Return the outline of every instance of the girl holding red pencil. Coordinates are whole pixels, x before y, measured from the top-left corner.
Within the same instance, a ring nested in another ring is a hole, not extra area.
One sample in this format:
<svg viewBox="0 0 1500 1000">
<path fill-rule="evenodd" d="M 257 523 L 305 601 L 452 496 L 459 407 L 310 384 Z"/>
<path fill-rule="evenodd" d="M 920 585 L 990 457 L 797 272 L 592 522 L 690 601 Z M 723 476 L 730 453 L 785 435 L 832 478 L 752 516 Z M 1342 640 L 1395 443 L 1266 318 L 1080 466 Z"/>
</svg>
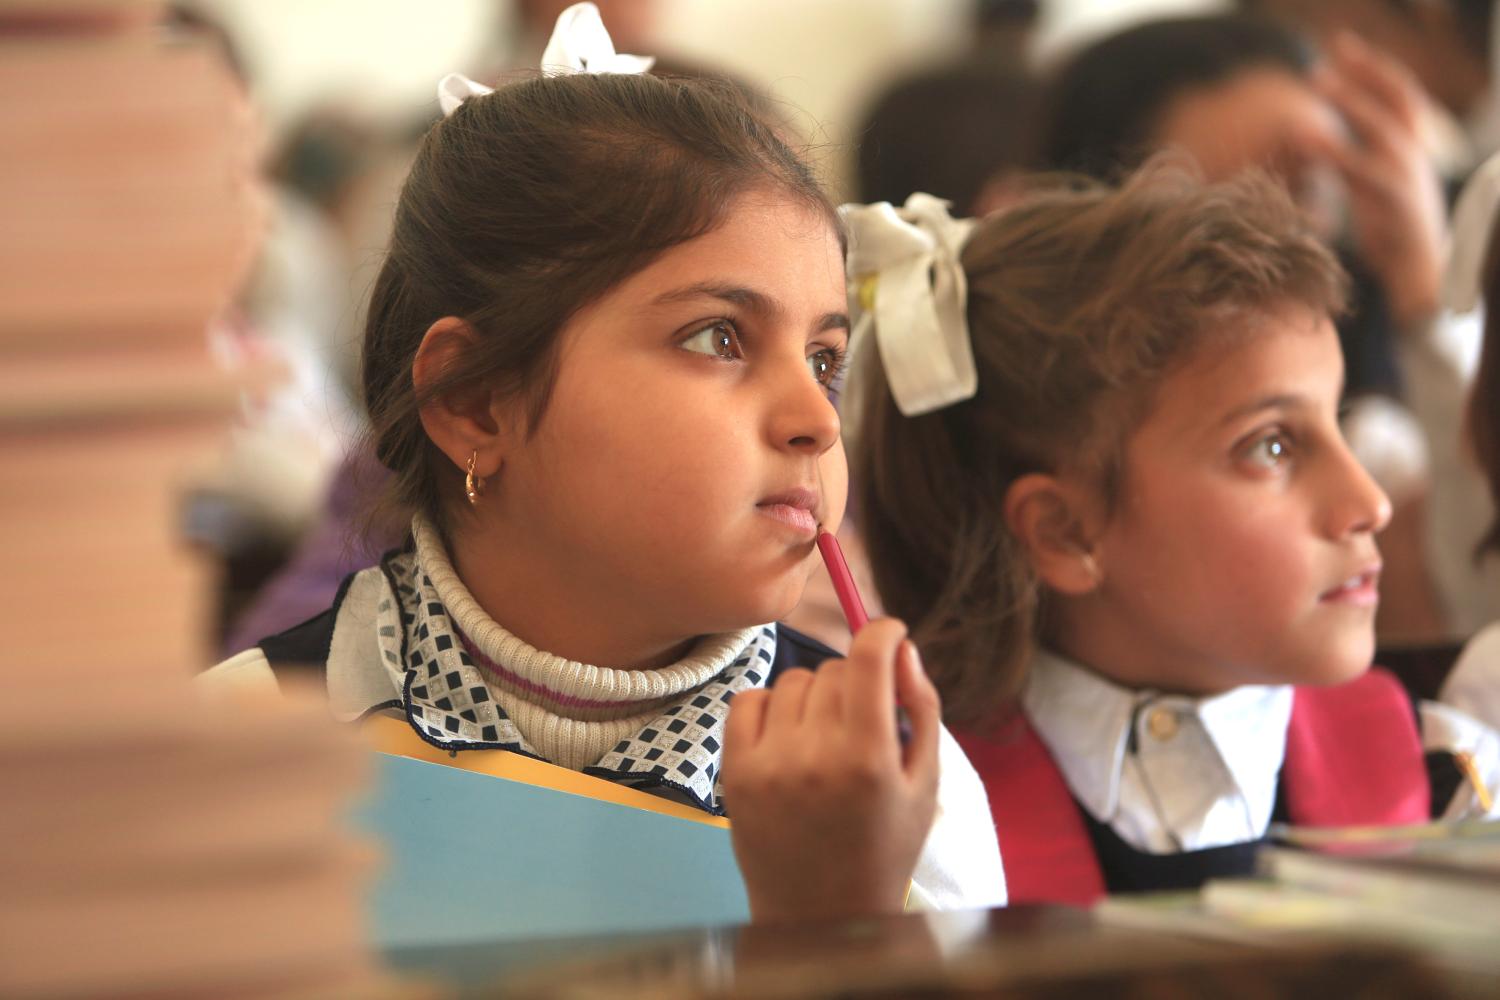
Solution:
<svg viewBox="0 0 1500 1000">
<path fill-rule="evenodd" d="M 362 371 L 375 455 L 394 473 L 395 501 L 411 515 L 411 545 L 347 580 L 331 610 L 214 668 L 215 683 L 269 684 L 312 663 L 341 719 L 386 713 L 405 719 L 420 738 L 455 753 L 496 749 L 533 756 L 729 816 L 754 919 L 772 921 L 888 913 L 912 903 L 944 908 L 1002 904 L 1005 886 L 982 785 L 940 720 L 939 700 L 897 621 L 868 624 L 845 659 L 775 622 L 795 606 L 817 557 L 815 534 L 842 517 L 847 479 L 838 416 L 829 398 L 849 339 L 839 224 L 806 166 L 740 97 L 722 85 L 642 75 L 647 60 L 616 54 L 591 4 L 565 12 L 538 78 L 492 90 L 452 76 L 440 88 L 445 117 L 428 132 L 399 200 L 390 251 L 372 293 Z M 910 740 L 899 739 L 897 696 L 911 715 Z"/>
</svg>

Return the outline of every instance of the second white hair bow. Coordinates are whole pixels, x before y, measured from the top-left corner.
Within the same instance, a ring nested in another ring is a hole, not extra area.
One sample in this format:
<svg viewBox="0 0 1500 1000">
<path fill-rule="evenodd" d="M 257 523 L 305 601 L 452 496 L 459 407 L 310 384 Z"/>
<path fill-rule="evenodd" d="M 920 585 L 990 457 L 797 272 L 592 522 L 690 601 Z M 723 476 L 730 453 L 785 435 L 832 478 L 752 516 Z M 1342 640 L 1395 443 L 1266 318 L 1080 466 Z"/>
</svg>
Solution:
<svg viewBox="0 0 1500 1000">
<path fill-rule="evenodd" d="M 562 12 L 541 58 L 540 67 L 545 75 L 553 76 L 579 73 L 600 74 L 608 73 L 637 74 L 647 72 L 655 62 L 653 57 L 617 53 L 595 4 L 584 2 L 572 5 Z M 492 89 L 454 72 L 443 78 L 438 85 L 439 102 L 444 116 L 450 115 L 467 98 L 491 93 Z"/>
<path fill-rule="evenodd" d="M 890 390 L 902 414 L 910 418 L 975 396 L 977 379 L 966 315 L 967 286 L 959 255 L 974 225 L 974 220 L 956 220 L 948 213 L 948 202 L 924 193 L 913 193 L 899 210 L 886 201 L 870 205 L 846 204 L 838 210 L 849 231 L 847 274 L 854 342 L 873 331 Z"/>
</svg>

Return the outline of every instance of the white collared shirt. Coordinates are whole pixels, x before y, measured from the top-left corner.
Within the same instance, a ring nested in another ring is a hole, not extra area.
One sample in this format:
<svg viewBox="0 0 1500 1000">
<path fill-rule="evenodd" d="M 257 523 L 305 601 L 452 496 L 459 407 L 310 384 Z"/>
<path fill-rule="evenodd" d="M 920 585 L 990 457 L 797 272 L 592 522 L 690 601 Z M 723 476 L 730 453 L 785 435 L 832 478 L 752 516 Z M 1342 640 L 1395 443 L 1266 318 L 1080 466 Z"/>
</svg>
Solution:
<svg viewBox="0 0 1500 1000">
<path fill-rule="evenodd" d="M 1243 686 L 1213 697 L 1197 698 L 1124 688 L 1054 653 L 1037 653 L 1021 700 L 1028 718 L 1061 771 L 1073 795 L 1095 819 L 1107 825 L 1130 846 L 1149 853 L 1166 854 L 1244 843 L 1265 836 L 1274 806 L 1294 696 L 1290 686 Z"/>
<path fill-rule="evenodd" d="M 1275 804 L 1295 691 L 1289 686 L 1243 686 L 1213 697 L 1198 698 L 1125 688 L 1055 653 L 1040 651 L 1034 658 L 1022 700 L 1028 718 L 1061 771 L 1073 795 L 1092 816 L 1138 850 L 1159 854 L 1218 847 L 1260 839 L 1266 834 Z M 1416 706 L 1424 751 L 1464 752 L 1472 756 L 1476 774 L 1491 792 L 1500 791 L 1500 732 L 1452 706 L 1424 700 Z M 1442 820 L 1500 816 L 1500 794 L 1486 812 L 1471 785 L 1463 783 L 1449 803 L 1434 803 Z"/>
</svg>

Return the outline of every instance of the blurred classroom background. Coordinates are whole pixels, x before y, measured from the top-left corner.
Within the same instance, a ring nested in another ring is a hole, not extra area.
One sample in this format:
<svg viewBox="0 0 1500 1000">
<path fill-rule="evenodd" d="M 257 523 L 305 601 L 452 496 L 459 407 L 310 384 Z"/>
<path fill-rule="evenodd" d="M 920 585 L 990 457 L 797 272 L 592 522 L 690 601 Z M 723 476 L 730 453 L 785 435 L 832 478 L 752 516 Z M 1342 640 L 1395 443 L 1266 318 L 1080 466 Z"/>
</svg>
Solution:
<svg viewBox="0 0 1500 1000">
<path fill-rule="evenodd" d="M 0 881 L 0 994 L 82 995 L 125 981 L 190 993 L 295 968 L 307 995 L 386 995 L 352 900 L 370 865 L 341 822 L 363 767 L 349 737 L 275 712 L 219 723 L 195 709 L 187 676 L 327 606 L 341 577 L 395 539 L 362 536 L 364 501 L 381 477 L 361 451 L 357 372 L 363 297 L 379 266 L 397 190 L 418 139 L 437 114 L 435 82 L 451 70 L 492 82 L 533 67 L 563 0 L 200 0 L 175 5 L 137 0 L 0 0 L 0 434 L 0 545 L 25 571 L 0 582 L 6 612 L 0 680 L 88 688 L 88 705 L 56 719 L 23 698 L 0 699 Z M 1491 18 L 1488 0 L 815 0 L 598 0 L 620 51 L 657 55 L 665 69 L 725 75 L 761 93 L 806 143 L 836 199 L 900 199 L 924 186 L 970 213 L 1003 207 L 1037 154 L 1030 126 L 1050 74 L 1088 43 L 1152 18 L 1252 8 L 1284 16 L 1312 39 L 1332 27 L 1353 27 L 1401 61 L 1430 92 L 1426 155 L 1449 194 L 1499 141 L 1489 36 L 1464 27 Z M 1454 415 L 1477 352 L 1479 323 L 1473 314 L 1432 323 L 1433 342 L 1408 339 L 1450 379 L 1427 395 L 1374 377 L 1359 451 L 1398 503 L 1390 532 L 1380 638 L 1387 648 L 1445 649 L 1500 615 L 1500 574 L 1470 561 L 1473 528 L 1488 521 L 1488 499 L 1461 458 Z M 192 891 L 165 900 L 154 874 L 169 863 Z M 1385 333 L 1380 363 L 1401 375 L 1398 330 Z M 141 773 L 153 775 L 151 796 L 134 794 Z M 112 851 L 89 842 L 108 823 Z M 242 777 L 241 795 L 215 794 Z"/>
<path fill-rule="evenodd" d="M 607 23 L 618 36 L 617 18 L 626 13 L 638 37 L 644 29 L 656 51 L 717 67 L 757 84 L 806 113 L 807 121 L 845 133 L 876 89 L 905 70 L 964 52 L 972 43 L 978 16 L 1030 23 L 1025 51 L 1043 61 L 1088 38 L 1148 17 L 1228 9 L 1226 0 L 987 0 L 765 0 L 755 3 L 705 3 L 694 0 L 625 0 L 605 6 Z M 283 134 L 313 109 L 330 103 L 372 120 L 400 124 L 435 107 L 432 81 L 455 67 L 483 68 L 523 58 L 529 41 L 520 5 L 501 0 L 451 0 L 439 5 L 412 0 L 315 0 L 305 3 L 256 3 L 251 0 L 203 0 L 190 6 L 220 20 L 242 50 L 258 102 L 275 133 Z M 537 6 L 552 11 L 565 5 L 541 3 Z"/>
</svg>

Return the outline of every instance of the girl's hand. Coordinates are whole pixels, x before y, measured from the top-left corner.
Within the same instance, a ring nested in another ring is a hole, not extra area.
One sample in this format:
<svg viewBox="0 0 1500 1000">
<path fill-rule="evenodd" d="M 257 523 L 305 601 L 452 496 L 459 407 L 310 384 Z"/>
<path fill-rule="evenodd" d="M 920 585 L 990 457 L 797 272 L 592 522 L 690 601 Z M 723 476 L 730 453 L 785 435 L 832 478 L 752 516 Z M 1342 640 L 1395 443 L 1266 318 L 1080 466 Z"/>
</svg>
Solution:
<svg viewBox="0 0 1500 1000">
<path fill-rule="evenodd" d="M 1330 63 L 1320 68 L 1315 80 L 1325 97 L 1339 110 L 1353 137 L 1307 136 L 1314 152 L 1329 159 L 1348 185 L 1355 239 L 1360 253 L 1379 275 L 1400 330 L 1414 329 L 1437 309 L 1446 232 L 1446 214 L 1440 182 L 1422 138 L 1425 98 L 1419 84 L 1402 65 L 1348 33 L 1340 33 L 1330 46 Z"/>
<path fill-rule="evenodd" d="M 816 672 L 800 669 L 783 673 L 772 690 L 748 690 L 735 697 L 727 722 L 722 782 L 731 814 L 734 848 L 747 887 L 753 920 L 768 922 L 900 913 L 911 877 L 936 815 L 940 703 L 901 622 L 883 618 L 869 623 L 854 639 L 848 658 L 827 660 Z M 897 733 L 897 695 L 911 717 L 911 738 L 904 747 Z"/>
</svg>

